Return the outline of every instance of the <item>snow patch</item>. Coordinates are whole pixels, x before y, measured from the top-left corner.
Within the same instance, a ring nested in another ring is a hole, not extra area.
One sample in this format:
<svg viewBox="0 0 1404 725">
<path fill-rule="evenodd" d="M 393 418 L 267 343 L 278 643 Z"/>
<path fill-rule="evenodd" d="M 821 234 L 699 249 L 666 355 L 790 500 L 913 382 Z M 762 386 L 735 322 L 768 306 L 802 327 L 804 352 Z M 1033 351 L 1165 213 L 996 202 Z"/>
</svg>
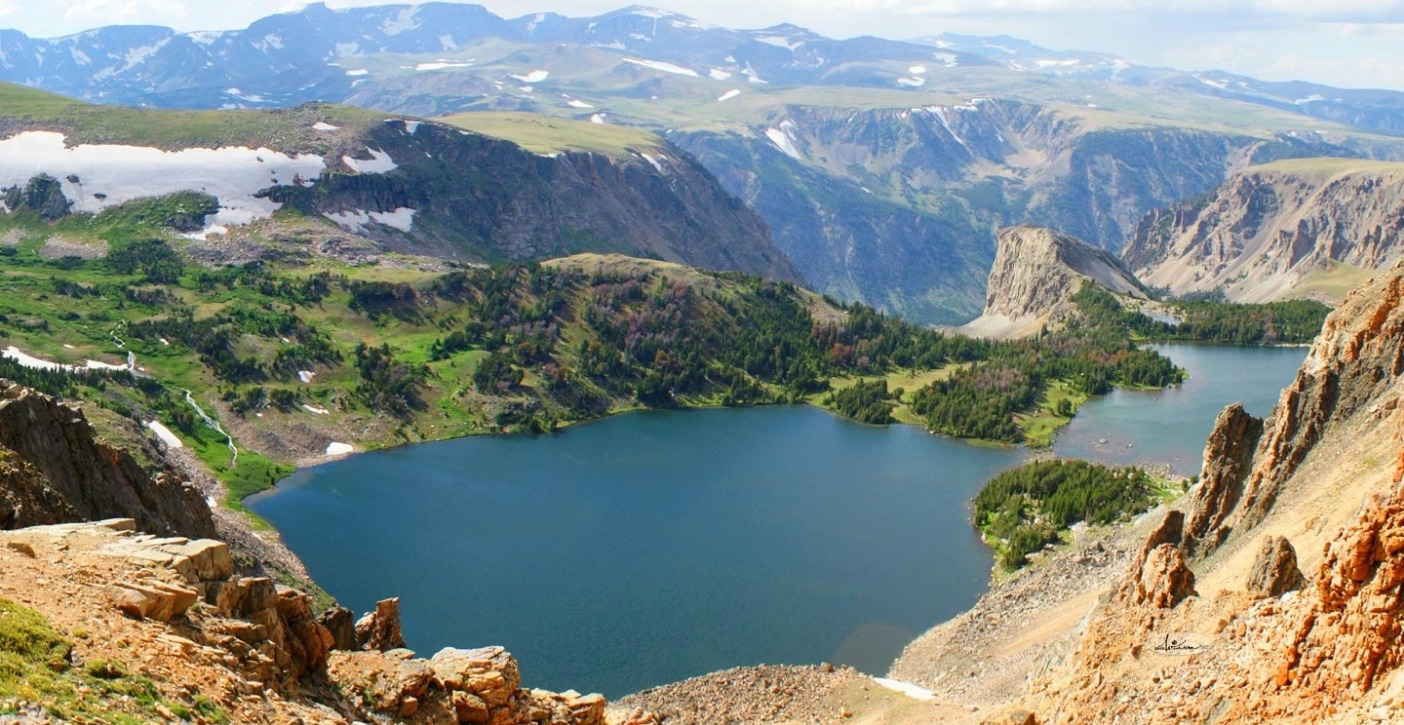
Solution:
<svg viewBox="0 0 1404 725">
<path fill-rule="evenodd" d="M 803 156 L 794 144 L 794 134 L 797 129 L 796 125 L 789 119 L 780 124 L 779 128 L 768 128 L 765 132 L 766 137 L 770 140 L 785 154 L 797 160 L 803 160 Z"/>
<path fill-rule="evenodd" d="M 1320 102 L 1326 100 L 1324 97 L 1318 94 L 1313 94 L 1304 98 L 1295 99 L 1293 103 L 1300 106 L 1316 102 Z"/>
<path fill-rule="evenodd" d="M 724 102 L 740 95 L 741 91 L 737 89 L 733 89 L 726 92 L 716 99 L 719 102 Z"/>
<path fill-rule="evenodd" d="M 591 123 L 600 124 L 605 124 L 606 120 L 604 114 L 596 113 L 591 116 L 590 121 Z"/>
<path fill-rule="evenodd" d="M 924 75 L 927 71 L 927 67 L 923 65 L 909 66 L 908 73 L 914 76 L 920 75 Z"/>
<path fill-rule="evenodd" d="M 305 384 L 310 384 L 313 380 L 316 373 L 309 371 L 298 371 L 297 376 L 300 381 Z"/>
<path fill-rule="evenodd" d="M 395 18 L 387 20 L 382 26 L 381 30 L 387 35 L 392 36 L 420 28 L 421 24 L 417 17 L 420 8 L 416 6 L 410 6 L 399 13 Z"/>
<path fill-rule="evenodd" d="M 1206 85 L 1222 90 L 1226 90 L 1228 86 L 1227 81 L 1209 79 L 1207 78 L 1199 78 L 1200 82 Z"/>
<path fill-rule="evenodd" d="M 640 59 L 625 57 L 624 62 L 637 65 L 664 72 L 691 77 L 700 77 L 698 73 L 690 69 L 675 65 L 671 63 L 659 61 Z"/>
<path fill-rule="evenodd" d="M 354 452 L 354 447 L 347 443 L 335 442 L 330 442 L 326 448 L 326 456 L 332 456 L 345 455 Z"/>
<path fill-rule="evenodd" d="M 358 69 L 347 70 L 345 73 L 348 76 L 356 77 L 361 76 L 365 76 L 369 74 L 369 70 L 362 68 Z"/>
<path fill-rule="evenodd" d="M 313 129 L 319 131 L 327 131 L 327 132 L 339 130 L 340 127 L 319 121 L 312 126 Z"/>
<path fill-rule="evenodd" d="M 434 62 L 420 63 L 415 66 L 415 71 L 434 71 L 452 68 L 464 68 L 473 66 L 473 62 L 469 61 L 465 62 L 455 62 L 442 60 L 438 60 Z"/>
<path fill-rule="evenodd" d="M 572 99 L 567 102 L 568 106 L 579 109 L 587 109 L 594 108 L 593 105 L 577 99 Z"/>
<path fill-rule="evenodd" d="M 917 77 L 905 77 L 901 78 L 898 78 L 896 82 L 900 85 L 906 87 L 920 87 L 924 86 L 926 81 L 925 78 Z"/>
<path fill-rule="evenodd" d="M 12 345 L 0 352 L 0 357 L 12 359 L 19 365 L 33 369 L 60 371 L 71 373 L 75 373 L 86 370 L 132 370 L 130 363 L 126 365 L 115 365 L 87 359 L 84 366 L 69 365 L 42 359 L 28 354 Z"/>
<path fill-rule="evenodd" d="M 660 161 L 667 157 L 660 156 L 656 158 L 653 156 L 645 152 L 640 152 L 638 155 L 652 165 L 658 173 L 667 173 Z"/>
<path fill-rule="evenodd" d="M 363 232 L 367 224 L 373 222 L 408 233 L 412 230 L 414 217 L 418 210 L 401 207 L 389 212 L 369 212 L 362 210 L 324 214 L 329 219 L 348 230 Z"/>
<path fill-rule="evenodd" d="M 183 447 L 181 440 L 167 427 L 160 422 L 154 419 L 144 424 L 144 425 L 151 430 L 171 449 L 179 449 Z"/>
<path fill-rule="evenodd" d="M 86 144 L 68 147 L 63 133 L 37 131 L 25 132 L 0 142 L 0 187 L 22 186 L 41 172 L 62 180 L 64 194 L 77 213 L 93 213 L 137 199 L 161 196 L 187 190 L 202 191 L 218 198 L 221 209 L 205 221 L 214 225 L 238 225 L 269 217 L 281 205 L 255 195 L 270 186 L 270 178 L 290 182 L 295 178 L 316 179 L 326 166 L 322 158 L 312 154 L 291 156 L 265 148 L 228 147 L 215 149 L 195 148 L 173 151 L 138 146 Z"/>
<path fill-rule="evenodd" d="M 228 235 L 230 230 L 227 226 L 216 224 L 210 224 L 203 229 L 197 232 L 185 233 L 181 235 L 183 238 L 200 241 L 207 241 L 210 236 L 215 235 Z"/>
<path fill-rule="evenodd" d="M 945 67 L 950 68 L 959 67 L 959 57 L 952 53 L 939 52 L 932 55 L 932 58 L 942 63 Z"/>
<path fill-rule="evenodd" d="M 731 78 L 732 73 L 721 69 L 714 68 L 709 70 L 709 77 L 715 80 L 721 81 L 725 81 Z"/>
<path fill-rule="evenodd" d="M 1034 61 L 1039 68 L 1062 67 L 1072 67 L 1080 64 L 1079 60 L 1075 58 L 1069 58 L 1067 59 L 1039 59 Z"/>
<path fill-rule="evenodd" d="M 330 411 L 324 408 L 307 404 L 302 404 L 301 407 L 311 413 L 318 415 L 330 415 Z"/>
<path fill-rule="evenodd" d="M 386 151 L 367 148 L 367 152 L 371 153 L 372 159 L 357 159 L 347 155 L 343 155 L 342 159 L 345 164 L 358 173 L 375 174 L 384 174 L 399 167 Z"/>
<path fill-rule="evenodd" d="M 528 73 L 520 75 L 511 75 L 510 77 L 525 83 L 530 84 L 538 83 L 547 79 L 551 73 L 548 70 L 537 69 Z"/>
<path fill-rule="evenodd" d="M 938 106 L 931 106 L 926 109 L 934 115 L 935 115 L 943 127 L 951 136 L 956 141 L 962 146 L 968 148 L 967 144 L 959 135 L 955 133 L 950 124 L 944 109 Z"/>
<path fill-rule="evenodd" d="M 766 44 L 787 49 L 793 51 L 803 45 L 803 41 L 792 41 L 788 38 L 780 36 L 774 36 L 768 35 L 766 36 L 757 36 L 753 38 L 757 41 Z"/>
<path fill-rule="evenodd" d="M 882 687 L 904 694 L 914 699 L 925 702 L 934 700 L 935 696 L 931 691 L 913 684 L 896 680 L 885 678 L 874 678 L 874 681 Z"/>
<path fill-rule="evenodd" d="M 411 135 L 415 135 L 422 124 L 422 121 L 410 120 L 407 119 L 403 121 L 405 131 Z"/>
<path fill-rule="evenodd" d="M 745 68 L 741 71 L 743 75 L 745 75 L 750 83 L 763 84 L 768 83 L 758 75 L 748 62 Z"/>
</svg>

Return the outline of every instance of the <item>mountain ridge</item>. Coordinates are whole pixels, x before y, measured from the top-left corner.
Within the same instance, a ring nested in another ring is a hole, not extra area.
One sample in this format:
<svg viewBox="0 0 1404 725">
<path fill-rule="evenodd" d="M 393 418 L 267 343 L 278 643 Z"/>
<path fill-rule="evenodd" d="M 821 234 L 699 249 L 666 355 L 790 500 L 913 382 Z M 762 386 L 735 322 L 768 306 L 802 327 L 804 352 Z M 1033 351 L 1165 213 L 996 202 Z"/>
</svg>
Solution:
<svg viewBox="0 0 1404 725">
<path fill-rule="evenodd" d="M 1222 290 L 1229 300 L 1255 302 L 1307 295 L 1337 303 L 1351 285 L 1404 257 L 1400 217 L 1404 212 L 1404 164 L 1345 159 L 1320 158 L 1283 161 L 1249 167 L 1202 196 L 1144 216 L 1123 255 L 1149 284 L 1165 287 L 1175 294 L 1204 294 Z"/>
</svg>

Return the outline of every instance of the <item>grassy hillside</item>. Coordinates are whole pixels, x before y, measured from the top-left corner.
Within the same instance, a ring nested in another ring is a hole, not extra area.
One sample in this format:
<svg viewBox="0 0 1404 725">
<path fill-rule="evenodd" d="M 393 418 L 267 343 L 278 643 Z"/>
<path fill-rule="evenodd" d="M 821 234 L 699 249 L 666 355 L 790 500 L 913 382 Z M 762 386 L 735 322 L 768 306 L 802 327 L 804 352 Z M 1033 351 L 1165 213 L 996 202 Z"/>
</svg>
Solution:
<svg viewBox="0 0 1404 725">
<path fill-rule="evenodd" d="M 450 115 L 437 120 L 481 134 L 509 141 L 535 153 L 555 153 L 565 151 L 593 151 L 617 158 L 629 156 L 633 150 L 647 150 L 663 146 L 664 142 L 654 134 L 636 128 L 578 121 L 536 114 L 513 112 L 479 112 Z"/>
<path fill-rule="evenodd" d="M 291 109 L 271 111 L 228 110 L 178 111 L 95 105 L 9 83 L 0 83 L 0 108 L 5 116 L 0 121 L 0 130 L 15 131 L 37 126 L 65 131 L 71 143 L 116 143 L 152 146 L 168 150 L 195 147 L 244 146 L 256 148 L 271 145 L 280 150 L 293 151 L 325 148 L 339 138 L 357 133 L 392 116 L 377 111 L 327 104 L 312 104 Z M 312 128 L 318 121 L 337 126 L 340 133 L 331 134 Z"/>
</svg>

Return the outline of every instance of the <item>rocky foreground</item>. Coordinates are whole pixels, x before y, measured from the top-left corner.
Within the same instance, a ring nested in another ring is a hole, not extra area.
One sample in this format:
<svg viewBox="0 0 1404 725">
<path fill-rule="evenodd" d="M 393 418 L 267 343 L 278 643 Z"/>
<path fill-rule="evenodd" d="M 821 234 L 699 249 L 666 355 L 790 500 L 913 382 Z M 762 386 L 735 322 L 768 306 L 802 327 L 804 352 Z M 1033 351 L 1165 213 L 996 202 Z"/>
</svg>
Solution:
<svg viewBox="0 0 1404 725">
<path fill-rule="evenodd" d="M 39 671 L 5 670 L 0 693 L 0 713 L 15 712 L 22 722 L 46 722 L 52 718 L 103 721 L 119 715 L 138 721 L 178 721 L 255 723 L 292 722 L 321 723 L 382 722 L 586 725 L 642 725 L 659 722 L 655 716 L 629 709 L 607 714 L 605 697 L 523 688 L 517 662 L 500 647 L 473 649 L 446 648 L 425 659 L 403 647 L 396 600 L 387 600 L 356 622 L 347 610 L 335 608 L 314 617 L 310 596 L 265 578 L 238 575 L 227 544 L 212 540 L 139 534 L 130 518 L 98 522 L 36 526 L 0 534 L 0 642 L 13 648 L 19 640 L 5 615 L 15 603 L 42 616 L 60 644 Z M 142 695 L 134 700 L 125 693 L 134 688 Z"/>
</svg>

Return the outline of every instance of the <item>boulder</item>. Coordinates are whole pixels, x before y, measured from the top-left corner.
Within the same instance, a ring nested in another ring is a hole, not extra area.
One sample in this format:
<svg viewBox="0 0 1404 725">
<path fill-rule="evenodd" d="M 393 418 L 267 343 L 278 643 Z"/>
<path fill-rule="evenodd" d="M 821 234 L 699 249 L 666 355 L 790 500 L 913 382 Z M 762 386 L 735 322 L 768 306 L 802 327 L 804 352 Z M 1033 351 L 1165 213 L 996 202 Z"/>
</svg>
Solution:
<svg viewBox="0 0 1404 725">
<path fill-rule="evenodd" d="M 198 591 L 192 588 L 163 582 L 149 581 L 140 583 L 128 581 L 124 581 L 108 586 L 108 592 L 115 606 L 126 615 L 138 618 L 147 618 L 167 623 L 173 618 L 184 614 L 198 599 Z"/>
<path fill-rule="evenodd" d="M 466 692 L 482 699 L 490 709 L 496 709 L 507 705 L 520 686 L 521 681 L 518 665 L 515 659 L 500 646 L 468 650 L 449 648 L 442 649 L 431 658 L 430 664 L 435 674 L 447 689 Z"/>
<path fill-rule="evenodd" d="M 1250 592 L 1262 597 L 1277 597 L 1289 591 L 1301 589 L 1305 583 L 1304 577 L 1298 566 L 1294 547 L 1286 538 L 1278 536 L 1268 536 L 1263 541 L 1248 578 L 1247 586 Z"/>
</svg>

